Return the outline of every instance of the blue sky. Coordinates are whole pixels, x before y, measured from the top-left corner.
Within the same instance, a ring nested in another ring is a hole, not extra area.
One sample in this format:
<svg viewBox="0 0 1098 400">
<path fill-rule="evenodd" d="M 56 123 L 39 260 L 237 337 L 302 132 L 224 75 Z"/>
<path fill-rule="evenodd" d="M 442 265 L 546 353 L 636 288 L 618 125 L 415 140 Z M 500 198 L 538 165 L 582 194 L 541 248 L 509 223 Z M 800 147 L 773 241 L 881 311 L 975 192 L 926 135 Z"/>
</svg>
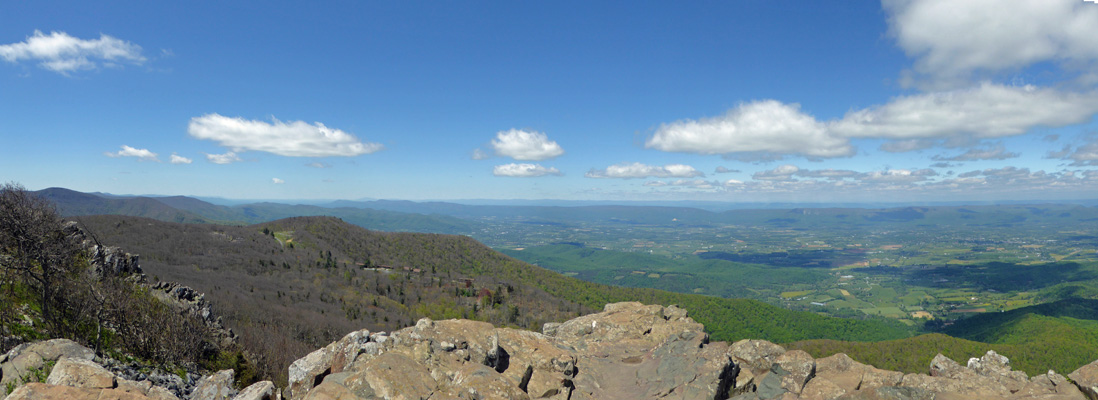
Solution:
<svg viewBox="0 0 1098 400">
<path fill-rule="evenodd" d="M 345 2 L 226 4 L 222 2 L 0 3 L 0 178 L 35 189 L 57 186 L 83 191 L 276 199 L 508 199 L 794 201 L 1004 200 L 1098 198 L 1098 31 L 1098 5 L 1080 0 L 886 0 L 878 2 L 744 1 L 726 2 Z"/>
</svg>

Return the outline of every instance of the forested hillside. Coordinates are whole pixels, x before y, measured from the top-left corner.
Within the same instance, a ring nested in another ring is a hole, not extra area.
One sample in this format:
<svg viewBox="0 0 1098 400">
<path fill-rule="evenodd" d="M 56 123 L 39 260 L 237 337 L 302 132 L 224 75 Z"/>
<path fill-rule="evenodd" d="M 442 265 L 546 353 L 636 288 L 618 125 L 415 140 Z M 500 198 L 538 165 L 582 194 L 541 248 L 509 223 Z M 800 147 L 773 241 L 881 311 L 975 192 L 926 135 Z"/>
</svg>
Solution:
<svg viewBox="0 0 1098 400">
<path fill-rule="evenodd" d="M 186 210 L 178 209 L 163 203 L 153 198 L 144 197 L 124 198 L 108 198 L 61 188 L 50 188 L 34 192 L 36 196 L 49 200 L 56 207 L 58 212 L 63 216 L 94 215 L 104 214 L 141 216 L 164 221 L 191 223 L 209 223 L 210 219 Z"/>
<path fill-rule="evenodd" d="M 815 338 L 835 338 L 847 340 L 885 340 L 909 336 L 908 330 L 898 323 L 831 318 L 805 312 L 793 312 L 755 301 L 680 294 L 650 289 L 613 287 L 582 281 L 512 259 L 464 236 L 370 231 L 330 217 L 300 217 L 243 227 L 169 223 L 136 217 L 96 216 L 79 220 L 104 241 L 141 254 L 145 271 L 154 277 L 182 282 L 206 293 L 253 352 L 265 358 L 256 362 L 275 378 L 291 362 L 313 348 L 336 339 L 354 329 L 390 330 L 412 324 L 418 317 L 475 319 L 536 330 L 547 321 L 561 321 L 619 301 L 639 301 L 651 304 L 678 304 L 706 326 L 715 340 L 758 338 L 781 342 Z"/>
<path fill-rule="evenodd" d="M 939 352 L 959 361 L 977 357 L 992 349 L 1008 357 L 1015 369 L 1022 370 L 1033 376 L 1051 369 L 1058 371 L 1072 371 L 1098 358 L 1098 300 L 1082 299 L 1069 299 L 1002 312 L 981 314 L 961 320 L 941 330 L 943 334 L 929 334 L 907 339 L 874 343 L 857 343 L 826 340 L 805 341 L 792 344 L 787 347 L 803 349 L 814 355 L 819 356 L 843 352 L 860 361 L 872 364 L 881 368 L 902 370 L 908 372 L 922 372 L 930 360 Z"/>
<path fill-rule="evenodd" d="M 238 367 L 233 360 L 241 354 L 239 349 L 200 317 L 184 312 L 154 296 L 126 254 L 102 246 L 83 232 L 63 221 L 47 200 L 30 194 L 17 185 L 6 184 L 0 187 L 0 325 L 0 352 L 6 352 L 13 346 L 23 342 L 55 338 L 66 338 L 83 344 L 102 355 L 140 361 L 147 364 L 183 372 L 201 366 L 207 368 Z M 8 393 L 11 387 L 0 388 L 0 394 Z"/>
</svg>

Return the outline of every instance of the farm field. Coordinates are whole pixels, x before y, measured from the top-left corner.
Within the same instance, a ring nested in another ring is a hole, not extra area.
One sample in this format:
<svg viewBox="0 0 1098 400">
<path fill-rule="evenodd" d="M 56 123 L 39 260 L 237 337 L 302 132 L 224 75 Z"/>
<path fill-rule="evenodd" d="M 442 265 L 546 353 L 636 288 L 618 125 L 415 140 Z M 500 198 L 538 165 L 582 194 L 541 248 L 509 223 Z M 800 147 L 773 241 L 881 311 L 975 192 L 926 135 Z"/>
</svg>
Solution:
<svg viewBox="0 0 1098 400">
<path fill-rule="evenodd" d="M 943 326 L 966 316 L 1006 311 L 1094 292 L 1089 287 L 1098 277 L 1098 244 L 1088 232 L 1094 232 L 1094 209 L 1076 206 L 988 206 L 984 207 L 908 209 L 904 215 L 898 211 L 850 210 L 813 210 L 816 214 L 789 216 L 789 211 L 762 210 L 748 215 L 707 224 L 629 224 L 573 221 L 569 224 L 510 226 L 506 242 L 492 242 L 489 234 L 480 238 L 508 255 L 585 280 L 632 287 L 645 287 L 734 298 L 751 298 L 792 309 L 845 317 L 876 316 L 897 319 L 909 325 Z M 883 214 L 901 217 L 886 219 L 875 218 Z"/>
</svg>

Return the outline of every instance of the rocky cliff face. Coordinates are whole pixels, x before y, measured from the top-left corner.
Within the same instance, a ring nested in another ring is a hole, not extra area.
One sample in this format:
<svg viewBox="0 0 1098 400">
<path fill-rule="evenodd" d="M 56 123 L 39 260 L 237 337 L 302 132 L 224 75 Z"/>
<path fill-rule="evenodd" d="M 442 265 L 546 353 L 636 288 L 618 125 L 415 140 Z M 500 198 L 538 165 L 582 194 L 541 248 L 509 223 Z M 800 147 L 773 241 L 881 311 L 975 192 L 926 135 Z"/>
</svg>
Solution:
<svg viewBox="0 0 1098 400">
<path fill-rule="evenodd" d="M 204 294 L 186 286 L 173 282 L 161 282 L 151 283 L 140 267 L 138 255 L 126 252 L 117 247 L 102 245 L 92 236 L 80 228 L 76 222 L 70 221 L 64 225 L 64 232 L 83 248 L 90 264 L 89 272 L 91 279 L 98 279 L 104 276 L 125 276 L 135 284 L 147 288 L 151 294 L 164 303 L 172 306 L 181 313 L 196 318 L 204 323 L 218 338 L 220 347 L 227 348 L 237 341 L 236 334 L 223 325 L 222 319 L 213 313 L 212 306 L 205 298 Z"/>
<path fill-rule="evenodd" d="M 710 342 L 701 325 L 689 318 L 683 309 L 636 303 L 608 304 L 603 312 L 545 326 L 542 333 L 495 327 L 486 323 L 464 320 L 431 321 L 423 318 L 414 326 L 390 333 L 357 331 L 295 362 L 289 369 L 289 387 L 280 392 L 266 381 L 236 393 L 229 386 L 231 370 L 203 378 L 185 398 L 204 399 L 368 399 L 906 399 L 1098 399 L 1098 362 L 1082 367 L 1067 378 L 1052 371 L 1032 378 L 1010 368 L 1009 360 L 993 352 L 962 365 L 939 354 L 924 374 L 905 374 L 861 364 L 842 354 L 816 359 L 801 350 L 788 351 L 772 343 L 748 339 L 734 343 Z M 78 394 L 84 398 L 171 398 L 148 384 L 103 375 L 85 352 L 70 349 L 71 356 L 48 353 L 59 360 L 45 383 L 23 385 L 7 399 L 69 398 Z M 10 363 L 22 356 L 10 354 L 0 357 L 0 367 L 7 375 Z"/>
</svg>

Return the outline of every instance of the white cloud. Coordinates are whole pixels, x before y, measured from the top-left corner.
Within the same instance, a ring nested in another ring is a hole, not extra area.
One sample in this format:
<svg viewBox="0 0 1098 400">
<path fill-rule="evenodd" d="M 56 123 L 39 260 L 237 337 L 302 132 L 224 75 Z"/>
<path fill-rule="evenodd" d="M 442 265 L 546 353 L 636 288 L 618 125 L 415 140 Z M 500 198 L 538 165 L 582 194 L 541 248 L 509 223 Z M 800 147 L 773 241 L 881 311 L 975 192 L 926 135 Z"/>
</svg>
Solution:
<svg viewBox="0 0 1098 400">
<path fill-rule="evenodd" d="M 305 166 L 313 168 L 317 168 L 321 169 L 326 168 L 331 168 L 331 165 L 326 163 L 318 162 L 315 162 L 311 163 L 305 164 Z"/>
<path fill-rule="evenodd" d="M 285 156 L 301 157 L 354 156 L 376 152 L 384 147 L 380 144 L 361 141 L 353 135 L 338 129 L 329 128 L 318 122 L 311 124 L 301 121 L 283 122 L 273 118 L 271 123 L 260 121 L 226 117 L 215 113 L 192 118 L 188 127 L 188 133 L 194 138 L 215 141 L 235 152 L 254 150 Z"/>
<path fill-rule="evenodd" d="M 736 173 L 741 172 L 740 170 L 730 169 L 723 166 L 717 166 L 715 170 L 714 174 L 731 173 Z"/>
<path fill-rule="evenodd" d="M 795 175 L 803 177 L 814 178 L 823 178 L 833 180 L 837 180 L 847 178 L 853 178 L 860 175 L 858 172 L 850 170 L 827 169 L 815 170 L 806 170 L 802 169 L 795 172 Z"/>
<path fill-rule="evenodd" d="M 755 184 L 782 184 L 817 185 L 829 182 L 839 186 L 863 183 L 885 183 L 918 182 L 927 181 L 930 177 L 938 175 L 935 171 L 928 169 L 909 170 L 905 169 L 893 169 L 881 171 L 861 172 L 851 170 L 831 169 L 810 170 L 800 168 L 794 165 L 786 164 L 769 170 L 759 171 L 752 175 Z M 798 180 L 797 177 L 809 178 L 805 180 Z"/>
<path fill-rule="evenodd" d="M 522 161 L 540 161 L 557 157 L 564 153 L 562 147 L 554 141 L 549 140 L 545 133 L 512 129 L 511 130 L 498 132 L 496 139 L 491 140 L 491 145 L 497 155 L 508 157 Z M 478 154 L 474 152 L 474 159 Z"/>
<path fill-rule="evenodd" d="M 478 148 L 474 149 L 472 153 L 471 158 L 475 160 L 482 160 L 490 158 L 490 155 L 483 150 Z"/>
<path fill-rule="evenodd" d="M 504 177 L 537 177 L 551 175 L 559 176 L 561 174 L 558 169 L 551 167 L 545 167 L 539 164 L 519 163 L 509 163 L 511 164 L 498 165 L 493 168 L 493 175 Z"/>
<path fill-rule="evenodd" d="M 883 143 L 879 148 L 880 150 L 893 153 L 907 152 L 921 150 L 933 147 L 938 143 L 934 140 L 920 139 L 908 139 L 906 140 L 894 140 Z"/>
<path fill-rule="evenodd" d="M 964 82 L 972 77 L 997 72 L 1008 72 L 1041 62 L 1052 62 L 1084 72 L 1098 60 L 1098 36 L 1093 32 L 1098 24 L 1098 7 L 1085 1 L 1068 0 L 882 0 L 882 6 L 889 16 L 890 34 L 905 53 L 915 60 L 914 73 L 924 86 L 946 86 Z"/>
<path fill-rule="evenodd" d="M 176 153 L 173 152 L 170 156 L 170 162 L 173 164 L 190 164 L 194 161 L 191 159 L 186 157 L 180 156 Z"/>
<path fill-rule="evenodd" d="M 1068 160 L 1073 162 L 1069 165 L 1076 166 L 1098 166 L 1098 139 L 1092 135 L 1088 138 L 1088 142 L 1080 146 L 1074 148 L 1070 145 L 1065 145 L 1061 151 L 1049 152 L 1045 158 Z"/>
<path fill-rule="evenodd" d="M 669 183 L 670 186 L 676 186 L 689 187 L 701 189 L 710 189 L 715 187 L 718 183 L 714 181 L 708 181 L 699 179 L 691 180 L 684 179 L 680 179 Z"/>
<path fill-rule="evenodd" d="M 998 144 L 988 148 L 973 148 L 959 155 L 951 157 L 945 157 L 941 155 L 932 156 L 932 159 L 936 161 L 965 161 L 988 160 L 1001 160 L 1020 157 L 1020 153 L 1007 152 L 1004 145 Z"/>
<path fill-rule="evenodd" d="M 905 169 L 891 169 L 883 171 L 875 171 L 862 174 L 856 178 L 861 181 L 868 182 L 903 183 L 920 182 L 927 181 L 929 177 L 936 176 L 936 172 L 930 169 L 909 170 Z"/>
<path fill-rule="evenodd" d="M 31 60 L 38 61 L 40 67 L 63 74 L 79 70 L 95 69 L 104 66 L 115 66 L 122 62 L 140 65 L 147 59 L 141 55 L 141 46 L 103 34 L 97 39 L 81 39 L 73 37 L 64 32 L 52 32 L 48 35 L 36 30 L 23 42 L 0 45 L 0 58 L 12 63 L 17 63 L 23 60 Z"/>
<path fill-rule="evenodd" d="M 157 153 L 152 152 L 146 149 L 138 149 L 123 144 L 120 151 L 112 153 L 110 152 L 105 152 L 104 155 L 114 158 L 123 157 L 135 157 L 142 161 L 154 161 L 159 162 Z"/>
<path fill-rule="evenodd" d="M 272 183 L 275 184 L 283 184 L 286 182 L 282 179 L 276 178 L 272 178 Z"/>
<path fill-rule="evenodd" d="M 230 163 L 242 161 L 234 152 L 228 152 L 224 154 L 206 154 L 206 157 L 209 162 L 217 164 L 230 164 Z"/>
<path fill-rule="evenodd" d="M 1098 110 L 1098 93 L 1075 93 L 1031 86 L 1021 87 L 984 83 L 975 88 L 944 92 L 913 95 L 894 99 L 885 105 L 849 112 L 842 119 L 828 124 L 831 131 L 838 135 L 851 137 L 905 139 L 934 138 L 965 134 L 983 138 L 1005 137 L 1022 134 L 1036 126 L 1058 127 L 1085 122 Z"/>
<path fill-rule="evenodd" d="M 605 169 L 599 170 L 592 169 L 585 174 L 585 177 L 592 178 L 611 178 L 628 179 L 654 177 L 661 178 L 689 178 L 703 176 L 705 175 L 691 166 L 680 164 L 670 164 L 663 166 L 656 166 L 643 164 L 638 162 L 632 163 L 623 163 L 610 166 Z"/>
<path fill-rule="evenodd" d="M 1087 122 L 1098 110 L 1098 91 L 1076 92 L 1032 86 L 1009 86 L 985 82 L 975 87 L 950 91 L 918 94 L 894 98 L 886 104 L 848 112 L 843 118 L 824 123 L 798 110 L 798 106 L 770 100 L 742 104 L 721 117 L 681 121 L 661 125 L 653 136 L 646 141 L 646 147 L 664 151 L 706 154 L 723 154 L 726 158 L 747 161 L 773 161 L 788 155 L 797 155 L 812 159 L 851 156 L 855 152 L 849 141 L 853 138 L 891 139 L 879 148 L 885 152 L 902 152 L 920 150 L 939 145 L 949 147 L 970 145 L 978 139 L 1006 137 L 1023 134 L 1038 126 L 1059 127 Z"/>
<path fill-rule="evenodd" d="M 773 181 L 786 181 L 793 180 L 792 175 L 800 171 L 800 168 L 789 164 L 776 167 L 774 169 L 757 172 L 752 175 L 752 178 L 756 180 Z"/>
<path fill-rule="evenodd" d="M 646 141 L 646 147 L 663 151 L 705 154 L 725 154 L 758 152 L 785 155 L 800 155 L 817 158 L 843 157 L 853 155 L 854 149 L 847 139 L 830 135 L 827 126 L 809 115 L 801 112 L 798 104 L 786 104 L 773 100 L 764 100 L 742 104 L 719 117 L 680 121 L 661 125 L 652 137 Z"/>
<path fill-rule="evenodd" d="M 680 190 L 680 188 L 685 188 L 701 190 L 711 190 L 723 186 L 722 182 L 714 181 L 708 181 L 701 179 L 680 179 L 669 182 L 661 181 L 649 181 L 644 183 L 643 186 L 650 187 L 668 187 L 674 190 Z"/>
</svg>

